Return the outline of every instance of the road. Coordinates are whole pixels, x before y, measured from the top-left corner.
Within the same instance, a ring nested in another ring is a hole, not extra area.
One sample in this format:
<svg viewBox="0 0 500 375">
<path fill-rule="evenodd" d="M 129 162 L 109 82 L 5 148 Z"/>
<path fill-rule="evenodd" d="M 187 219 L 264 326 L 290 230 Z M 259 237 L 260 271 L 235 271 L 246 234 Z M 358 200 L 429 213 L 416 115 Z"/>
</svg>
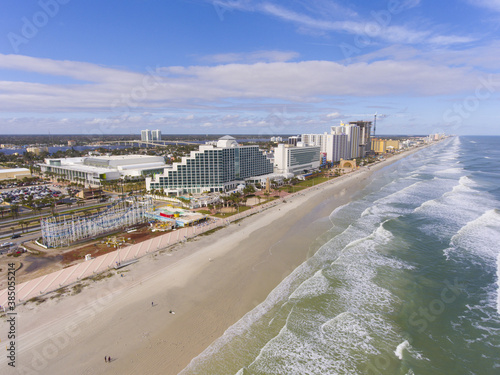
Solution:
<svg viewBox="0 0 500 375">
<path fill-rule="evenodd" d="M 0 241 L 6 241 L 10 242 L 21 243 L 40 237 L 40 227 L 39 223 L 35 226 L 30 226 L 25 233 L 21 233 L 21 229 L 19 226 L 19 221 L 30 221 L 46 215 L 50 212 L 50 208 L 46 213 L 29 216 L 24 216 L 17 219 L 11 219 L 3 221 L 0 221 Z M 90 209 L 108 206 L 110 202 L 104 203 L 94 201 L 92 202 L 87 202 L 82 206 L 74 206 L 58 211 L 56 209 L 56 214 L 60 215 L 71 211 L 83 209 Z M 21 234 L 21 237 L 16 239 L 11 239 L 12 233 L 11 227 L 15 227 L 14 233 Z"/>
</svg>

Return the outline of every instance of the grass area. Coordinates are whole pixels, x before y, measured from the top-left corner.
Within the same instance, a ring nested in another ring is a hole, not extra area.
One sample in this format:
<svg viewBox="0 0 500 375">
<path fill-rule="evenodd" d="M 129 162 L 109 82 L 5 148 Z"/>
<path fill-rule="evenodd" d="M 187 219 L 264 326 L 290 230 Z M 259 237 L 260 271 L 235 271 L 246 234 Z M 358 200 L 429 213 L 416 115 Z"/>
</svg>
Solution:
<svg viewBox="0 0 500 375">
<path fill-rule="evenodd" d="M 320 176 L 319 176 L 308 180 L 302 181 L 295 185 L 295 187 L 309 187 L 331 180 L 331 178 Z"/>
<path fill-rule="evenodd" d="M 220 218 L 227 218 L 232 216 L 238 214 L 238 211 L 237 208 L 235 212 L 225 213 L 218 213 L 210 216 L 212 216 Z M 240 213 L 248 210 L 252 208 L 253 207 L 247 206 L 240 206 L 239 211 Z"/>
<path fill-rule="evenodd" d="M 290 193 L 292 193 L 297 192 L 302 190 L 322 183 L 328 181 L 332 179 L 331 177 L 318 176 L 308 180 L 301 181 L 293 186 L 289 185 L 282 186 L 277 189 L 277 190 L 284 191 Z"/>
</svg>

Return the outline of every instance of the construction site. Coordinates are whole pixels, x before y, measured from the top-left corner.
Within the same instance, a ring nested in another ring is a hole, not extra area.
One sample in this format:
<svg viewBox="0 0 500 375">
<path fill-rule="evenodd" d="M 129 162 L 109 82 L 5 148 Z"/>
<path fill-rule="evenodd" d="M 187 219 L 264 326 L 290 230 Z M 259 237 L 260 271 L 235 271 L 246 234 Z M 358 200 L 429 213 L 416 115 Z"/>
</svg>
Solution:
<svg viewBox="0 0 500 375">
<path fill-rule="evenodd" d="M 52 248 L 65 247 L 82 240 L 91 239 L 129 227 L 147 221 L 146 212 L 153 210 L 153 202 L 151 198 L 135 197 L 128 197 L 130 198 L 120 200 L 111 205 L 104 211 L 92 215 L 78 214 L 64 215 L 56 217 L 50 217 L 41 220 L 42 245 L 48 248 Z"/>
</svg>

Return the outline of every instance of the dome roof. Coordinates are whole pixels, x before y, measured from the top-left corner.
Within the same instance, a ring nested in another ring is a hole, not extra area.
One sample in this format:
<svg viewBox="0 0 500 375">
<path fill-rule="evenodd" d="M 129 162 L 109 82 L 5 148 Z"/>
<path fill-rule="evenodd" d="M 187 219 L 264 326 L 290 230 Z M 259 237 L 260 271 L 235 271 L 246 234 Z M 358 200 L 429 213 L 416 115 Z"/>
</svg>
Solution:
<svg viewBox="0 0 500 375">
<path fill-rule="evenodd" d="M 219 139 L 217 143 L 217 147 L 222 148 L 226 148 L 237 147 L 238 145 L 234 137 L 232 137 L 228 135 L 225 136 L 220 138 Z"/>
</svg>

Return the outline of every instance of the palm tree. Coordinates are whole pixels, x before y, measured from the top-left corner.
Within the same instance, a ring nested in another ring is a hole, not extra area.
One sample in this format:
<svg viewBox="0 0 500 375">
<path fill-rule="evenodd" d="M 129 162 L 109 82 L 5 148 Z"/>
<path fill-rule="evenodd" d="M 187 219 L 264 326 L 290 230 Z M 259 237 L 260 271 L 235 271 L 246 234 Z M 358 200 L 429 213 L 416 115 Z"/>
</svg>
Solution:
<svg viewBox="0 0 500 375">
<path fill-rule="evenodd" d="M 231 199 L 229 196 L 225 196 L 221 197 L 221 198 L 223 202 L 223 206 L 228 207 L 229 203 Z"/>
<path fill-rule="evenodd" d="M 255 193 L 255 189 L 253 185 L 247 185 L 243 190 L 243 192 L 245 196 L 251 194 Z"/>
<path fill-rule="evenodd" d="M 50 204 L 52 215 L 55 215 L 56 207 L 56 203 L 54 199 L 51 199 L 50 202 Z"/>
<path fill-rule="evenodd" d="M 12 218 L 15 218 L 19 216 L 19 206 L 15 204 L 13 205 L 11 205 L 10 208 L 12 216 Z"/>
</svg>

